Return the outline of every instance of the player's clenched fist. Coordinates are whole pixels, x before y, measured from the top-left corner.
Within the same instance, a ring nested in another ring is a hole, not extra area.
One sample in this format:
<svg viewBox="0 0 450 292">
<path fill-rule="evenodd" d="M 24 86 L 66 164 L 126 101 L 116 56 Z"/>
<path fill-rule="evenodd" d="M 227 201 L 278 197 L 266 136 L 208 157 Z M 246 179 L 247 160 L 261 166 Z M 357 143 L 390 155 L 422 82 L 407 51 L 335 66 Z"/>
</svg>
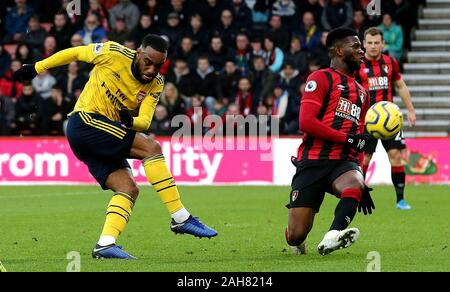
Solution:
<svg viewBox="0 0 450 292">
<path fill-rule="evenodd" d="M 35 68 L 35 64 L 23 64 L 21 68 L 14 73 L 13 77 L 15 81 L 26 81 L 31 80 L 37 76 L 38 74 Z"/>
</svg>

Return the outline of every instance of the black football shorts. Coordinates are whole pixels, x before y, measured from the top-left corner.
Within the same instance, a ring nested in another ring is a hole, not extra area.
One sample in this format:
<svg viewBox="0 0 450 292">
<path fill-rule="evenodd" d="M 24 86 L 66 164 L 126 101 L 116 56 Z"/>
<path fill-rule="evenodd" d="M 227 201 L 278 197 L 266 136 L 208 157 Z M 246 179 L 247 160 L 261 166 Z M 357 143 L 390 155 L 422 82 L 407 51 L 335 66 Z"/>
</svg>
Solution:
<svg viewBox="0 0 450 292">
<path fill-rule="evenodd" d="M 326 192 L 333 194 L 332 187 L 332 183 L 342 174 L 348 171 L 355 170 L 361 172 L 361 168 L 357 163 L 352 161 L 332 160 L 302 160 L 297 165 L 296 173 L 292 179 L 289 208 L 303 207 L 312 208 L 318 213 Z"/>
</svg>

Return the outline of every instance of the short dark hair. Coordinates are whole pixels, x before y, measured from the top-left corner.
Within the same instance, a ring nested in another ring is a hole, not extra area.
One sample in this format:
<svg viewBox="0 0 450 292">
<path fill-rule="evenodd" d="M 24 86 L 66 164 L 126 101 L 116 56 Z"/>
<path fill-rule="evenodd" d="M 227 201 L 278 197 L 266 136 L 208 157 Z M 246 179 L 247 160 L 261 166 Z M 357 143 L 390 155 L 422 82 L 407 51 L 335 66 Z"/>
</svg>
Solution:
<svg viewBox="0 0 450 292">
<path fill-rule="evenodd" d="M 142 42 L 142 48 L 150 47 L 161 53 L 167 53 L 169 46 L 168 42 L 162 37 L 158 35 L 154 34 L 147 34 L 144 38 Z"/>
<path fill-rule="evenodd" d="M 344 27 L 340 27 L 330 31 L 328 35 L 326 40 L 326 44 L 327 48 L 331 48 L 336 42 L 345 39 L 346 37 L 353 36 L 358 36 L 357 32 L 353 29 Z"/>
</svg>

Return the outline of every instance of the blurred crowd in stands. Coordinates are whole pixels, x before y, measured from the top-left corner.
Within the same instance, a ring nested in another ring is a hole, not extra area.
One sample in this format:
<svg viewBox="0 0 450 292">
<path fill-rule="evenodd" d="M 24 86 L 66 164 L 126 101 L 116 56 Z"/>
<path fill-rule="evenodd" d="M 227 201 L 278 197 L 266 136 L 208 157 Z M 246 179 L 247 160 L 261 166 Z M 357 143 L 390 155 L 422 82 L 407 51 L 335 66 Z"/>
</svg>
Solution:
<svg viewBox="0 0 450 292">
<path fill-rule="evenodd" d="M 368 15 L 366 8 L 370 0 L 143 0 L 78 0 L 82 13 L 76 13 L 76 9 L 66 9 L 68 4 L 76 2 L 65 0 L 1 0 L 0 8 L 0 135 L 64 135 L 64 124 L 88 78 L 93 65 L 77 62 L 41 74 L 30 82 L 19 83 L 12 79 L 13 73 L 23 64 L 36 62 L 66 48 L 111 40 L 136 50 L 147 33 L 165 35 L 170 43 L 170 50 L 167 61 L 161 70 L 166 82 L 165 91 L 156 110 L 150 130 L 154 135 L 171 135 L 176 128 L 170 126 L 173 116 L 184 114 L 195 124 L 201 123 L 207 114 L 220 115 L 225 123 L 226 115 L 273 115 L 280 121 L 280 135 L 295 135 L 299 133 L 298 115 L 306 78 L 313 71 L 330 66 L 325 42 L 328 31 L 339 26 L 347 26 L 356 29 L 362 41 L 364 30 L 373 25 L 383 29 L 387 52 L 402 61 L 406 50 L 410 48 L 412 30 L 417 24 L 418 7 L 426 1 L 400 0 L 381 0 L 381 15 Z"/>
</svg>

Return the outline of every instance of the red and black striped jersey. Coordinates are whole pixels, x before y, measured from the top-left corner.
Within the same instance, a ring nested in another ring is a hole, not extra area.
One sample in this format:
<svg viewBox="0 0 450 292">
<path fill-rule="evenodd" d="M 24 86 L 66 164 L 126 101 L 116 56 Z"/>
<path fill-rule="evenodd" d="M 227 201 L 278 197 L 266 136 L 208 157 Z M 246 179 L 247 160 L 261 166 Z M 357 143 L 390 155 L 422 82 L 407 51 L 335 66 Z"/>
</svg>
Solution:
<svg viewBox="0 0 450 292">
<path fill-rule="evenodd" d="M 368 93 L 361 84 L 356 81 L 356 79 L 332 68 L 327 68 L 313 73 L 309 76 L 307 81 L 304 94 L 301 100 L 301 108 L 314 104 L 321 107 L 316 117 L 318 121 L 325 126 L 343 133 L 344 138 L 348 134 L 355 134 L 362 133 L 364 128 L 364 120 L 365 114 L 369 106 Z M 347 145 L 318 137 L 321 133 L 315 134 L 316 129 L 305 134 L 303 141 L 298 150 L 298 160 L 343 160 L 358 161 L 358 153 Z M 309 122 L 302 119 L 302 115 L 300 115 L 300 124 Z"/>
<path fill-rule="evenodd" d="M 392 102 L 393 100 L 392 86 L 395 81 L 401 79 L 401 75 L 398 62 L 392 57 L 383 53 L 378 60 L 370 60 L 365 57 L 356 78 L 369 92 L 370 98 L 370 104 L 372 105 L 377 102 L 382 101 L 388 101 Z"/>
</svg>

